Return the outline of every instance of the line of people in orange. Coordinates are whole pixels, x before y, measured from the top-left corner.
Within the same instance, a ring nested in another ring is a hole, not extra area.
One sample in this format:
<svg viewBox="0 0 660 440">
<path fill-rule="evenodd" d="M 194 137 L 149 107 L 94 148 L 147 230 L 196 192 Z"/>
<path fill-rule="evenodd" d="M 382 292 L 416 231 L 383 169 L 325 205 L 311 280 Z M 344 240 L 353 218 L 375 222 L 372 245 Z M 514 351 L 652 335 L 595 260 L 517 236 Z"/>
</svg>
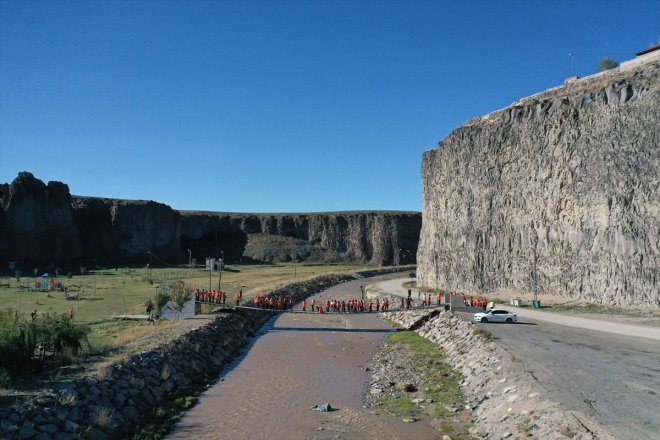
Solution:
<svg viewBox="0 0 660 440">
<path fill-rule="evenodd" d="M 201 290 L 196 288 L 195 297 L 196 301 L 199 302 L 211 303 L 220 304 L 225 304 L 227 295 L 224 291 L 207 290 L 205 289 Z"/>
<path fill-rule="evenodd" d="M 279 297 L 275 297 L 270 294 L 264 293 L 255 297 L 253 301 L 254 307 L 263 309 L 282 310 L 292 309 L 294 304 L 293 296 L 284 297 L 280 296 Z"/>
<path fill-rule="evenodd" d="M 317 306 L 317 302 L 315 298 L 312 298 L 309 304 L 311 312 L 322 313 L 328 313 L 332 311 L 338 313 L 358 313 L 367 311 L 372 312 L 375 308 L 377 312 L 389 310 L 389 299 L 385 298 L 384 299 L 376 298 L 376 300 L 371 299 L 367 301 L 363 299 L 352 299 L 340 301 L 336 299 L 330 299 L 326 300 L 325 305 L 321 303 L 321 304 Z M 307 312 L 308 303 L 306 299 L 302 299 L 301 306 L 303 312 Z"/>
<path fill-rule="evenodd" d="M 488 302 L 486 299 L 479 299 L 472 297 L 469 301 L 466 299 L 464 299 L 465 304 L 474 307 L 484 308 L 484 310 L 487 306 Z"/>
</svg>

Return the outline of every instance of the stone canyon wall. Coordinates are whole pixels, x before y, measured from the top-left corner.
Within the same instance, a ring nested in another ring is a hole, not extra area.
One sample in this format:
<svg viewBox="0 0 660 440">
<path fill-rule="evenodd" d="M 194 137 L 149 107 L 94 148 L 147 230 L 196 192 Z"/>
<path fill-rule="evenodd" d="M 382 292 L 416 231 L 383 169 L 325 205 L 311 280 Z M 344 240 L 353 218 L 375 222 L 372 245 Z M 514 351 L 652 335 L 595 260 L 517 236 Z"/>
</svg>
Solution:
<svg viewBox="0 0 660 440">
<path fill-rule="evenodd" d="M 418 257 L 418 281 L 420 285 L 481 292 L 511 291 L 553 294 L 611 304 L 660 306 L 659 288 L 660 282 L 660 148 L 660 63 L 653 62 L 625 71 L 615 70 L 585 78 L 519 101 L 504 109 L 472 120 L 448 135 L 436 148 L 424 154 L 422 167 L 423 203 L 423 220 Z"/>
<path fill-rule="evenodd" d="M 75 196 L 70 195 L 68 186 L 57 181 L 46 184 L 24 171 L 10 184 L 0 185 L 0 264 L 6 269 L 8 261 L 16 261 L 21 265 L 52 263 L 56 266 L 79 263 L 89 267 L 96 264 L 145 264 L 151 260 L 156 267 L 164 261 L 171 264 L 184 264 L 188 262 L 188 249 L 200 263 L 208 256 L 219 258 L 222 254 L 227 262 L 260 262 L 307 261 L 330 262 L 349 261 L 379 265 L 410 264 L 415 262 L 421 224 L 420 212 L 369 211 L 285 214 L 256 214 L 177 211 L 166 205 L 151 201 L 133 201 Z"/>
</svg>

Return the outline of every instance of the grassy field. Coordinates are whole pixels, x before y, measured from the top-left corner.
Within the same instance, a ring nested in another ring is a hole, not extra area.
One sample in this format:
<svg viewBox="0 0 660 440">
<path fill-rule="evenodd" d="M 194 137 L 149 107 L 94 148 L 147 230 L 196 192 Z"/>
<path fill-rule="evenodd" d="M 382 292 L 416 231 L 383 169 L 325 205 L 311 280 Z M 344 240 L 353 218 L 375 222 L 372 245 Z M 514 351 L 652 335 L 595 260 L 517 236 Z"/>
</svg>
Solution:
<svg viewBox="0 0 660 440">
<path fill-rule="evenodd" d="M 264 265 L 226 265 L 220 278 L 220 272 L 210 272 L 199 269 L 179 268 L 162 269 L 130 268 L 91 270 L 82 275 L 60 276 L 55 279 L 68 288 L 68 295 L 76 295 L 76 300 L 67 300 L 64 292 L 56 290 L 39 291 L 34 288 L 35 283 L 42 281 L 41 277 L 22 276 L 19 283 L 15 278 L 3 277 L 0 283 L 0 309 L 14 309 L 23 317 L 29 319 L 31 311 L 37 310 L 37 315 L 68 313 L 69 309 L 73 309 L 75 323 L 85 324 L 93 328 L 90 340 L 94 349 L 106 349 L 125 344 L 153 330 L 142 321 L 112 320 L 113 316 L 123 315 L 145 314 L 145 301 L 154 298 L 160 287 L 180 279 L 195 288 L 221 290 L 227 292 L 228 302 L 242 288 L 244 299 L 253 297 L 262 292 L 272 290 L 294 281 L 300 281 L 329 273 L 344 273 L 368 268 L 367 266 L 354 264 L 290 264 Z M 31 290 L 21 289 L 21 286 L 30 286 Z"/>
</svg>

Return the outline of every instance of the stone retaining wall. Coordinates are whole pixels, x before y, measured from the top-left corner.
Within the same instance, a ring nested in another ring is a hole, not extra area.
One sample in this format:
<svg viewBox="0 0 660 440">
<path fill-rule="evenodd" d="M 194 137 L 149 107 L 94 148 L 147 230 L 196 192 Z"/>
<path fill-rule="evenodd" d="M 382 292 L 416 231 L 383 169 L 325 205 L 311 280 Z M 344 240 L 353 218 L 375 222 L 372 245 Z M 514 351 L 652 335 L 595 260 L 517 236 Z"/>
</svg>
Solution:
<svg viewBox="0 0 660 440">
<path fill-rule="evenodd" d="M 0 415 L 1 433 L 12 439 L 70 439 L 83 438 L 94 439 L 123 438 L 142 424 L 157 406 L 181 396 L 190 394 L 205 384 L 218 374 L 223 365 L 237 353 L 273 314 L 253 311 L 242 312 L 218 315 L 210 324 L 191 331 L 155 350 L 136 354 L 124 361 L 101 370 L 97 375 L 70 382 L 51 396 L 40 398 L 32 402 L 29 407 L 15 408 Z"/>
<path fill-rule="evenodd" d="M 533 378 L 500 347 L 491 341 L 486 334 L 480 334 L 472 323 L 449 311 L 442 310 L 424 323 L 415 331 L 440 346 L 444 352 L 448 361 L 464 378 L 460 385 L 467 398 L 466 409 L 472 409 L 474 427 L 471 433 L 479 438 L 490 439 L 522 438 L 545 439 L 557 439 L 568 438 L 577 439 L 604 440 L 612 438 L 596 423 L 584 414 L 562 409 L 558 403 L 545 399 L 543 390 Z M 382 315 L 406 328 L 415 328 L 433 312 L 427 310 L 415 312 L 389 312 Z"/>
</svg>

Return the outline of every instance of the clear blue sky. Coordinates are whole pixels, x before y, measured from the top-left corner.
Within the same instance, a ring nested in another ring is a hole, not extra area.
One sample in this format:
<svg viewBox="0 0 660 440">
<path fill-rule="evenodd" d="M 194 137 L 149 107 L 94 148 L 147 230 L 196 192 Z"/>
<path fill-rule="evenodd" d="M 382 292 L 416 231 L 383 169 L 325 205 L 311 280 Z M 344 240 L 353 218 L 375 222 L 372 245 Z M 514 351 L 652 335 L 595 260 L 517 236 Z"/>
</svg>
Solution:
<svg viewBox="0 0 660 440">
<path fill-rule="evenodd" d="M 11 182 L 20 171 L 29 171 L 42 181 L 57 180 L 68 184 L 73 194 L 116 198 L 156 200 L 178 209 L 248 212 L 294 212 L 351 210 L 421 210 L 421 154 L 472 117 L 502 108 L 523 97 L 560 84 L 572 73 L 569 53 L 574 53 L 575 75 L 593 74 L 601 57 L 624 61 L 660 39 L 660 1 L 646 1 L 90 1 L 0 1 L 0 182 Z"/>
</svg>

